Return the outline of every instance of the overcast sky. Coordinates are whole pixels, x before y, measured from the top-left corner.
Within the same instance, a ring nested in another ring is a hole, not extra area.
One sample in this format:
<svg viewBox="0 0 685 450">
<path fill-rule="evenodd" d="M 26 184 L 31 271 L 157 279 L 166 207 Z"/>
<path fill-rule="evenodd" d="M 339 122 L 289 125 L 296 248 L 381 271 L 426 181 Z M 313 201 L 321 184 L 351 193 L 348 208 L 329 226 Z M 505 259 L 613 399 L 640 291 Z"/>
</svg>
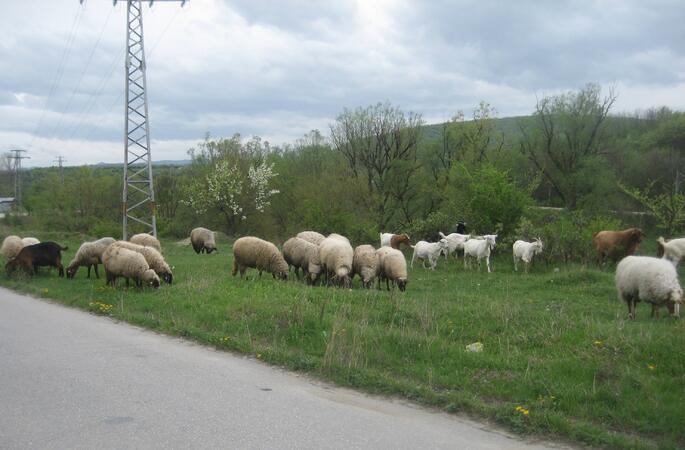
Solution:
<svg viewBox="0 0 685 450">
<path fill-rule="evenodd" d="M 190 0 L 182 9 L 177 2 L 158 2 L 151 8 L 143 6 L 153 160 L 187 158 L 186 151 L 208 132 L 215 137 L 227 137 L 237 132 L 245 136 L 258 135 L 274 144 L 291 142 L 315 127 L 327 135 L 328 126 L 343 109 L 389 101 L 405 110 L 419 112 L 429 124 L 446 120 L 461 109 L 468 115 L 482 99 L 496 108 L 499 117 L 530 114 L 538 97 L 580 88 L 589 81 L 616 87 L 619 95 L 614 112 L 628 112 L 662 105 L 685 110 L 685 4 L 682 0 L 560 1 L 334 0 Z M 0 22 L 0 153 L 15 147 L 29 150 L 28 166 L 50 166 L 57 155 L 65 156 L 69 165 L 123 161 L 123 117 L 125 1 L 88 0 L 81 7 L 78 0 L 4 0 Z"/>
</svg>

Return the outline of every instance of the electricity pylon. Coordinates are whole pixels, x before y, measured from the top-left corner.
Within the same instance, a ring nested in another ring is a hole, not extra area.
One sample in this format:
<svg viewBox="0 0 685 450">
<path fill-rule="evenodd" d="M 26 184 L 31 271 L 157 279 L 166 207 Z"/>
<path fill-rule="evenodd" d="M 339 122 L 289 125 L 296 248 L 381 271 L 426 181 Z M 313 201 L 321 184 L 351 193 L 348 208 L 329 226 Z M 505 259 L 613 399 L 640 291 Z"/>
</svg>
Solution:
<svg viewBox="0 0 685 450">
<path fill-rule="evenodd" d="M 60 174 L 60 179 L 62 184 L 64 184 L 64 178 L 63 163 L 67 161 L 66 160 L 65 158 L 61 156 L 57 156 L 57 160 L 52 161 L 58 163 L 58 166 Z"/>
<path fill-rule="evenodd" d="M 15 204 L 20 207 L 21 203 L 21 182 L 20 178 L 21 168 L 21 159 L 31 159 L 27 156 L 21 156 L 21 152 L 27 152 L 26 150 L 18 149 L 13 149 L 9 151 L 12 152 L 8 157 L 8 159 L 14 160 L 13 166 L 14 174 L 14 182 Z"/>
</svg>

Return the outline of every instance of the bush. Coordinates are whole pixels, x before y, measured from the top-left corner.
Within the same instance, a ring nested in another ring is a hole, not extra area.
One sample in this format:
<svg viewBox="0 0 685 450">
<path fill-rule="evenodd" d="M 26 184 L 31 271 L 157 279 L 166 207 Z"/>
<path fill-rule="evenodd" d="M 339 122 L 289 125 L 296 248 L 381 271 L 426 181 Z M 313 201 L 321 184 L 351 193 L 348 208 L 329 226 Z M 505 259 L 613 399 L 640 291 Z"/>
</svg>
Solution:
<svg viewBox="0 0 685 450">
<path fill-rule="evenodd" d="M 428 239 L 435 233 L 442 230 L 446 233 L 450 232 L 454 225 L 454 221 L 451 220 L 449 215 L 441 211 L 433 211 L 424 219 L 415 219 L 410 222 L 407 232 L 413 241 L 415 242 L 422 239 Z"/>
</svg>

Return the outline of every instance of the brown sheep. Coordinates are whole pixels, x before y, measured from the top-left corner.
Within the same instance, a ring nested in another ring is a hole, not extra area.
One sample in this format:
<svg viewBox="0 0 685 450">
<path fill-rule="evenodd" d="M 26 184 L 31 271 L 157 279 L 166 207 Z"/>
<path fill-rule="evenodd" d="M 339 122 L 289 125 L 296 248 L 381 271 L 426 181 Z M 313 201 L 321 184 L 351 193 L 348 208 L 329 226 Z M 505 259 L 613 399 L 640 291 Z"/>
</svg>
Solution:
<svg viewBox="0 0 685 450">
<path fill-rule="evenodd" d="M 610 257 L 614 262 L 623 258 L 634 254 L 645 235 L 643 231 L 639 228 L 630 228 L 622 231 L 600 231 L 593 236 L 593 243 L 598 255 L 598 264 L 602 265 L 605 257 Z"/>
</svg>

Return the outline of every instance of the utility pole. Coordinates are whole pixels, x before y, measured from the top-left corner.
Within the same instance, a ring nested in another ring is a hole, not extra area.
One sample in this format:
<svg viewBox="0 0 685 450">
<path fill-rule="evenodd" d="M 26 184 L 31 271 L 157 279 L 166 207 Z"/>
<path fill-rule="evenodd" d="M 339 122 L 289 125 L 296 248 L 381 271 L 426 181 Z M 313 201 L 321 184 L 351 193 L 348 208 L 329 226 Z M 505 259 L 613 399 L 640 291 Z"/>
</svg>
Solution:
<svg viewBox="0 0 685 450">
<path fill-rule="evenodd" d="M 64 177 L 63 166 L 63 162 L 66 162 L 66 158 L 65 160 L 62 156 L 57 156 L 57 159 L 52 162 L 54 162 L 58 163 L 58 166 L 60 174 L 61 183 L 64 184 Z"/>
<path fill-rule="evenodd" d="M 156 221 L 156 210 L 153 183 L 148 116 L 148 103 L 146 91 L 146 66 L 144 48 L 142 6 L 143 0 L 113 0 L 113 6 L 120 1 L 125 1 L 127 5 L 127 28 L 126 39 L 127 47 L 125 63 L 125 85 L 124 178 L 122 198 L 122 235 L 124 240 L 128 240 L 129 232 L 133 233 L 133 225 L 137 229 L 157 236 Z M 183 7 L 187 0 L 146 0 L 152 6 L 154 2 L 180 2 Z"/>
<path fill-rule="evenodd" d="M 21 159 L 31 159 L 27 156 L 21 156 L 21 152 L 22 154 L 28 151 L 21 149 L 11 149 L 8 159 L 13 160 L 14 180 L 14 192 L 15 202 L 19 207 L 21 204 L 21 182 L 20 178 L 21 166 Z"/>
</svg>

